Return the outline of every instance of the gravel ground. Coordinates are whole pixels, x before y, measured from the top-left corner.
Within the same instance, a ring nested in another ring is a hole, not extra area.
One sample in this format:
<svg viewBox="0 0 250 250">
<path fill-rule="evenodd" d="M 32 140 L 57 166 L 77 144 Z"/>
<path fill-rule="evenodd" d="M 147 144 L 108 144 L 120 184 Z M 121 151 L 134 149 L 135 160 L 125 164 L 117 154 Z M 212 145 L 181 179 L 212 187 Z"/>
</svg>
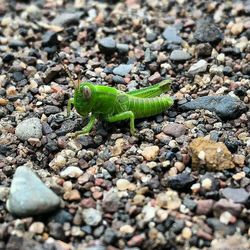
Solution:
<svg viewBox="0 0 250 250">
<path fill-rule="evenodd" d="M 176 1 L 138 0 L 116 1 L 59 0 L 9 1 L 0 0 L 0 210 L 0 249 L 96 250 L 183 249 L 250 249 L 250 113 L 249 109 L 250 99 L 250 1 Z M 68 135 L 82 128 L 86 122 L 75 112 L 66 119 L 67 100 L 72 96 L 73 88 L 61 65 L 56 51 L 67 66 L 76 80 L 79 74 L 82 80 L 87 80 L 97 84 L 108 85 L 124 91 L 142 88 L 168 78 L 172 79 L 172 89 L 169 94 L 175 98 L 175 105 L 158 116 L 136 121 L 136 135 L 131 137 L 127 121 L 109 124 L 98 120 L 91 134 L 72 138 Z"/>
</svg>

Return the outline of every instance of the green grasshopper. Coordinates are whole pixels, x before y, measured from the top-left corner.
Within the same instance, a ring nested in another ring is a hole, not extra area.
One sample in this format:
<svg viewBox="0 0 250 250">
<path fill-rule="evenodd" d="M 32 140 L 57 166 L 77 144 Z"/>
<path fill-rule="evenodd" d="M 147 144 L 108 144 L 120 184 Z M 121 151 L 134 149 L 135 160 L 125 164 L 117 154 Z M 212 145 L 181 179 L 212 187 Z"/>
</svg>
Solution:
<svg viewBox="0 0 250 250">
<path fill-rule="evenodd" d="M 72 104 L 78 113 L 84 118 L 90 115 L 88 124 L 80 131 L 74 133 L 74 135 L 86 134 L 91 131 L 97 118 L 99 118 L 108 122 L 116 122 L 124 120 L 130 120 L 130 131 L 133 136 L 135 132 L 134 120 L 138 118 L 143 118 L 159 114 L 173 105 L 173 99 L 168 96 L 159 96 L 170 89 L 171 80 L 164 80 L 157 84 L 144 88 L 127 92 L 120 91 L 113 87 L 97 85 L 87 82 L 80 83 L 79 77 L 76 85 L 73 80 L 73 79 L 65 65 L 63 65 L 74 87 L 74 97 L 69 99 L 67 107 L 67 116 L 71 115 L 70 114 Z"/>
</svg>

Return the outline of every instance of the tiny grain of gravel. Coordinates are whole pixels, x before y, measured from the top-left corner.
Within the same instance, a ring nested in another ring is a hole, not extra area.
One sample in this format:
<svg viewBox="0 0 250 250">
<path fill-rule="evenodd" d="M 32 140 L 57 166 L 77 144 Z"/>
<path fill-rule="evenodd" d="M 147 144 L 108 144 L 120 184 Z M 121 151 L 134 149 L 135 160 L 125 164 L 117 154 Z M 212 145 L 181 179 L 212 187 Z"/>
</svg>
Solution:
<svg viewBox="0 0 250 250">
<path fill-rule="evenodd" d="M 37 249 L 90 250 L 189 249 L 250 249 L 250 149 L 250 92 L 249 88 L 250 78 L 250 1 L 159 1 L 153 0 L 99 1 L 73 0 L 0 1 L 0 249 Z M 141 88 L 168 78 L 173 80 L 170 94 L 175 100 L 175 106 L 156 116 L 136 121 L 136 135 L 131 137 L 127 121 L 113 124 L 98 121 L 90 134 L 72 139 L 69 134 L 82 128 L 87 123 L 74 112 L 66 119 L 66 102 L 72 94 L 73 88 L 59 61 L 56 51 L 76 80 L 79 74 L 81 79 L 127 91 Z"/>
</svg>

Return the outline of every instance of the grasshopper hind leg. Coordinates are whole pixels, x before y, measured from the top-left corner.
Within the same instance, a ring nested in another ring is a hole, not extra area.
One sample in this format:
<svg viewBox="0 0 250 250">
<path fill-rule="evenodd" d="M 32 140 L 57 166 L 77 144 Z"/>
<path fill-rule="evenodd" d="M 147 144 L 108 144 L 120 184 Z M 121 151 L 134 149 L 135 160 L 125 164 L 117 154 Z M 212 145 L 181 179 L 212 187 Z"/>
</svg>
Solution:
<svg viewBox="0 0 250 250">
<path fill-rule="evenodd" d="M 131 111 L 125 111 L 127 112 L 123 112 L 112 116 L 110 116 L 107 118 L 106 119 L 107 121 L 113 123 L 111 122 L 116 122 L 124 120 L 130 119 L 130 131 L 133 136 L 135 133 L 134 118 L 135 120 L 134 113 Z"/>
</svg>

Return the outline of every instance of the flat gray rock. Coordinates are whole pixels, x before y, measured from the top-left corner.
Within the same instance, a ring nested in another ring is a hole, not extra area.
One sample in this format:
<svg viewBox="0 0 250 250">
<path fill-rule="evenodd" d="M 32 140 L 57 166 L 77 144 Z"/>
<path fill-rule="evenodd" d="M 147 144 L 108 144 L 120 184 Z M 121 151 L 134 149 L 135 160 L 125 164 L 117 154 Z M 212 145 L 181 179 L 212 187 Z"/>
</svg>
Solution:
<svg viewBox="0 0 250 250">
<path fill-rule="evenodd" d="M 19 139 L 25 141 L 29 139 L 30 138 L 41 138 L 42 136 L 42 125 L 40 119 L 36 118 L 30 118 L 28 119 L 27 119 L 18 124 L 16 128 L 15 133 L 18 138 Z"/>
<path fill-rule="evenodd" d="M 37 176 L 33 171 L 24 165 L 17 168 L 12 181 L 9 198 L 7 201 L 7 208 L 10 213 L 16 216 L 22 217 L 26 217 L 34 215 L 44 214 L 50 212 L 54 210 L 59 206 L 60 202 L 60 198 L 43 183 Z"/>
<path fill-rule="evenodd" d="M 70 12 L 65 12 L 55 17 L 55 18 L 52 22 L 53 25 L 63 26 L 67 26 L 71 25 L 78 24 L 81 17 L 84 13 L 79 11 L 77 12 L 72 13 Z"/>
<path fill-rule="evenodd" d="M 249 193 L 243 188 L 233 188 L 227 187 L 229 188 L 222 189 L 221 192 L 224 197 L 231 200 L 236 203 L 245 203 L 248 199 L 250 197 L 250 193 Z"/>
<path fill-rule="evenodd" d="M 114 68 L 113 73 L 117 75 L 124 76 L 125 76 L 130 73 L 130 72 L 132 69 L 133 65 L 131 64 L 120 64 L 120 65 Z"/>
<path fill-rule="evenodd" d="M 176 49 L 178 50 L 173 50 L 170 55 L 170 59 L 173 61 L 185 61 L 190 59 L 191 57 L 191 55 L 189 53 L 182 50 Z"/>
<path fill-rule="evenodd" d="M 246 111 L 246 105 L 240 100 L 229 95 L 224 95 L 226 96 L 208 96 L 200 97 L 196 99 L 181 105 L 179 109 L 186 111 L 188 110 L 205 109 L 216 113 L 221 119 L 226 120 L 238 118 L 242 113 Z"/>
</svg>

